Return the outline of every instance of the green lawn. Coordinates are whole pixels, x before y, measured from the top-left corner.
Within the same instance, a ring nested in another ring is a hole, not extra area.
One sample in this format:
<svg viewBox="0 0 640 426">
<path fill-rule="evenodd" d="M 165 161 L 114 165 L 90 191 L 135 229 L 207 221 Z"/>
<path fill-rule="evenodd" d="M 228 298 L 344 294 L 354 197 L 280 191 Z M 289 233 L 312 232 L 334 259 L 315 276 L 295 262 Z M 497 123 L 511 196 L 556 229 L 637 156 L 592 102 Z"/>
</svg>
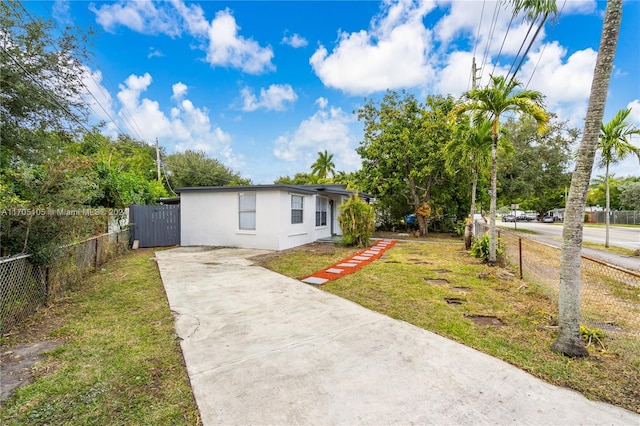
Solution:
<svg viewBox="0 0 640 426">
<path fill-rule="evenodd" d="M 640 353 L 616 353 L 610 336 L 604 333 L 603 347 L 595 342 L 589 346 L 591 356 L 585 359 L 570 359 L 552 352 L 549 348 L 557 330 L 557 306 L 537 286 L 515 278 L 506 269 L 489 267 L 472 258 L 463 250 L 461 241 L 429 243 L 424 242 L 399 242 L 379 260 L 353 274 L 325 284 L 322 289 L 394 318 L 408 322 L 459 342 L 506 361 L 550 383 L 575 389 L 592 399 L 605 401 L 640 413 Z M 347 256 L 350 251 L 340 248 L 325 254 L 316 252 L 312 254 L 299 250 L 283 252 L 266 263 L 267 267 L 294 278 L 310 274 Z M 495 316 L 503 322 L 504 326 L 482 326 L 472 322 L 471 315 Z"/>
<path fill-rule="evenodd" d="M 174 325 L 152 250 L 140 250 L 131 252 L 104 266 L 102 270 L 90 276 L 76 289 L 67 293 L 68 297 L 43 314 L 42 322 L 60 323 L 42 336 L 21 332 L 4 340 L 3 350 L 23 341 L 46 338 L 61 341 L 62 345 L 48 354 L 43 362 L 36 364 L 34 383 L 18 389 L 15 395 L 4 403 L 0 415 L 0 424 L 7 425 L 196 425 L 201 423 L 174 331 Z"/>
</svg>

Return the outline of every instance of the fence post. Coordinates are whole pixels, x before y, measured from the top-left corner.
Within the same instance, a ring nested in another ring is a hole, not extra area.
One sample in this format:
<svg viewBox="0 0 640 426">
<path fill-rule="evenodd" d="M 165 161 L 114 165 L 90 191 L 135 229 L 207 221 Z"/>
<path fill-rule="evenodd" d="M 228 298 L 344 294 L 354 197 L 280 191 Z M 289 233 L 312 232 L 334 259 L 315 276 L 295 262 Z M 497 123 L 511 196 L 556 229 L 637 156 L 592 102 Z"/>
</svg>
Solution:
<svg viewBox="0 0 640 426">
<path fill-rule="evenodd" d="M 521 237 L 518 238 L 519 250 L 519 277 L 522 281 L 523 277 L 522 264 L 523 264 L 522 259 L 522 241 Z"/>
<path fill-rule="evenodd" d="M 97 271 L 98 267 L 98 250 L 99 238 L 96 238 L 94 239 L 95 243 L 94 248 L 95 246 L 94 257 L 94 271 Z"/>
</svg>

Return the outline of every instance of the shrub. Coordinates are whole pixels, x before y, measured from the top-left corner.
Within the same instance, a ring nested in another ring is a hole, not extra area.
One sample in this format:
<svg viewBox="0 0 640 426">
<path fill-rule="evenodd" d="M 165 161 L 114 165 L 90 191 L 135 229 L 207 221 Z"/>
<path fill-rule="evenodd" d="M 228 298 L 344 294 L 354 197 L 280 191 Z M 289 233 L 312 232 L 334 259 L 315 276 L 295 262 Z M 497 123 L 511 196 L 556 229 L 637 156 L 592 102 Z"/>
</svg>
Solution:
<svg viewBox="0 0 640 426">
<path fill-rule="evenodd" d="M 485 263 L 489 261 L 489 257 L 490 237 L 488 234 L 484 234 L 481 238 L 475 238 L 471 247 L 471 255 L 477 258 L 481 258 Z M 498 238 L 496 249 L 496 254 L 498 261 L 502 258 L 504 254 L 504 244 Z"/>
<path fill-rule="evenodd" d="M 343 235 L 343 244 L 350 246 L 364 247 L 368 245 L 369 241 L 373 234 L 375 225 L 375 215 L 374 208 L 365 202 L 356 194 L 354 194 L 340 206 L 340 215 L 338 219 L 340 224 Z"/>
</svg>

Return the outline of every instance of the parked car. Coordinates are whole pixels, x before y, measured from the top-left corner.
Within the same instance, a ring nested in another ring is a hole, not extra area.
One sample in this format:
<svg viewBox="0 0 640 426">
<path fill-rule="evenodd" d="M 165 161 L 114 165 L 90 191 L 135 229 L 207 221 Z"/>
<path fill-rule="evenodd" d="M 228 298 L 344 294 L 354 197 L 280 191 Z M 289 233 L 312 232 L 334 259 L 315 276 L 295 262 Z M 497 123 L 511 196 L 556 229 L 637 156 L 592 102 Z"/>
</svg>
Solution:
<svg viewBox="0 0 640 426">
<path fill-rule="evenodd" d="M 516 220 L 516 216 L 512 215 L 503 215 L 502 218 L 502 222 L 515 222 Z"/>
<path fill-rule="evenodd" d="M 550 215 L 545 215 L 542 221 L 544 223 L 554 223 L 554 217 Z"/>
</svg>

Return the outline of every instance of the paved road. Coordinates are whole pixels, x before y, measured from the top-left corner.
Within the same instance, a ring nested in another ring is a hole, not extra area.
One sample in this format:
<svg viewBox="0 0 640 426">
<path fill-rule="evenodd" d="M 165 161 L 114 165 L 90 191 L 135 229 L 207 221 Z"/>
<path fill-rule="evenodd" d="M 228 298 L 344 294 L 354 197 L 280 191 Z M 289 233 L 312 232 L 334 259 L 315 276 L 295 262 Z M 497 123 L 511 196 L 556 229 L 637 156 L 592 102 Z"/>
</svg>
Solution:
<svg viewBox="0 0 640 426">
<path fill-rule="evenodd" d="M 351 302 L 253 264 L 251 257 L 265 252 L 256 250 L 185 247 L 155 252 L 193 390 L 204 425 L 399 425 L 422 424 L 445 425 L 640 425 L 640 415 L 605 403 L 591 401 L 574 391 L 546 383 L 507 363 L 412 325 L 377 313 Z"/>
<path fill-rule="evenodd" d="M 535 222 L 517 222 L 517 229 L 525 229 L 535 231 L 535 235 L 525 235 L 528 237 L 548 243 L 555 246 L 560 247 L 562 242 L 562 224 L 547 224 Z M 635 271 L 640 271 L 640 258 L 633 256 L 626 256 L 600 250 L 583 247 L 583 254 L 587 256 L 596 258 L 624 268 Z M 630 249 L 640 249 L 640 228 L 618 227 L 611 226 L 610 229 L 610 245 Z M 589 227 L 584 227 L 583 241 L 604 244 L 605 238 L 605 227 Z M 506 223 L 498 221 L 495 223 L 500 227 L 513 230 L 515 224 L 510 222 Z"/>
<path fill-rule="evenodd" d="M 640 249 L 640 228 L 622 227 L 610 226 L 610 245 L 630 249 Z M 543 236 L 562 239 L 562 224 L 548 224 L 536 222 L 517 222 L 517 228 L 532 230 Z M 585 226 L 583 233 L 583 240 L 587 242 L 604 244 L 605 240 L 605 227 L 595 227 Z M 513 222 L 503 223 L 497 220 L 498 225 L 511 229 L 515 228 Z"/>
</svg>

